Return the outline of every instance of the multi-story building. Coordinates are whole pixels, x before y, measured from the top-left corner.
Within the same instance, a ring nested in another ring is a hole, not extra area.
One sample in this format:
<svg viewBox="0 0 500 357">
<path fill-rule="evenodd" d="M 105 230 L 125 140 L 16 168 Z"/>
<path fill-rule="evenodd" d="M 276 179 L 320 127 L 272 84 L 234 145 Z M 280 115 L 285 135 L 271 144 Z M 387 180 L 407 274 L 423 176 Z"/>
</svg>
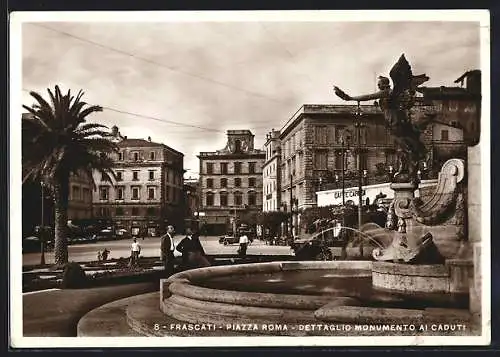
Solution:
<svg viewBox="0 0 500 357">
<path fill-rule="evenodd" d="M 77 174 L 72 174 L 70 178 L 68 208 L 68 220 L 88 219 L 92 219 L 92 197 L 93 185 L 90 178 L 84 172 Z"/>
<path fill-rule="evenodd" d="M 123 228 L 135 235 L 141 234 L 155 235 L 164 230 L 167 224 L 172 224 L 178 229 L 182 230 L 184 225 L 183 154 L 163 144 L 147 140 L 123 137 L 116 142 L 120 150 L 114 156 L 114 170 L 116 177 L 112 183 L 107 182 L 98 172 L 94 172 L 94 179 L 98 187 L 93 193 L 94 213 L 95 218 L 111 218 L 116 228 Z M 113 134 L 119 135 L 118 130 L 113 127 Z"/>
<path fill-rule="evenodd" d="M 271 132 L 266 135 L 266 142 L 264 145 L 264 149 L 266 156 L 262 170 L 263 174 L 263 211 L 266 212 L 280 210 L 281 204 L 281 192 L 280 188 L 281 174 L 281 146 L 279 136 L 280 136 L 280 132 L 273 129 Z"/>
<path fill-rule="evenodd" d="M 372 175 L 395 164 L 395 152 L 393 139 L 386 128 L 383 115 L 379 108 L 373 105 L 361 105 L 363 127 L 360 128 L 360 140 L 358 144 L 356 128 L 354 126 L 356 106 L 348 105 L 303 105 L 285 125 L 280 132 L 281 150 L 281 200 L 284 211 L 289 211 L 293 208 L 304 208 L 316 206 L 316 191 L 321 190 L 324 185 L 338 180 L 344 168 L 344 176 L 347 182 L 355 177 L 360 170 L 364 170 L 367 176 Z M 361 155 L 358 168 L 358 147 L 360 148 Z"/>
<path fill-rule="evenodd" d="M 227 143 L 225 148 L 212 152 L 201 152 L 198 157 L 200 161 L 200 187 L 201 199 L 200 218 L 204 224 L 204 230 L 206 234 L 223 234 L 232 228 L 233 223 L 242 215 L 254 212 L 256 213 L 262 211 L 262 168 L 265 158 L 264 151 L 254 148 L 254 136 L 250 130 L 227 130 Z"/>
<path fill-rule="evenodd" d="M 474 145 L 478 143 L 480 132 L 481 85 L 481 70 L 473 70 L 466 72 L 455 81 L 455 83 L 461 83 L 461 87 L 456 86 L 452 87 L 443 86 L 439 87 L 421 87 L 417 90 L 424 95 L 416 101 L 417 114 L 431 115 L 438 121 L 446 124 L 452 127 L 463 129 L 464 140 L 467 145 Z M 465 81 L 465 88 L 463 86 Z"/>
</svg>

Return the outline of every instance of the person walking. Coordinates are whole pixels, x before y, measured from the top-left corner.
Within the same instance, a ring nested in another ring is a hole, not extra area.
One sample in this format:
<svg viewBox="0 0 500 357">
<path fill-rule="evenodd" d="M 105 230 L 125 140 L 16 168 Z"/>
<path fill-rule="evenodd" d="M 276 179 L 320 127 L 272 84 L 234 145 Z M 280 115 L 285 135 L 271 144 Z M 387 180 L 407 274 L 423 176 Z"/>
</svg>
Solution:
<svg viewBox="0 0 500 357">
<path fill-rule="evenodd" d="M 166 276 L 168 277 L 174 273 L 174 253 L 175 247 L 174 242 L 175 228 L 170 224 L 167 228 L 167 233 L 161 237 L 161 245 L 160 249 L 161 253 L 161 259 L 163 262 Z"/>
<path fill-rule="evenodd" d="M 140 244 L 138 243 L 136 238 L 134 238 L 131 247 L 131 257 L 130 266 L 137 266 L 141 249 Z"/>
<path fill-rule="evenodd" d="M 190 228 L 186 228 L 186 237 L 177 245 L 176 250 L 182 253 L 182 265 L 184 269 L 192 269 L 196 268 L 209 266 L 211 265 L 207 258 L 198 236 L 198 234 L 193 234 L 193 232 Z"/>
<path fill-rule="evenodd" d="M 249 240 L 247 235 L 243 233 L 239 238 L 239 241 L 240 247 L 238 251 L 239 255 L 243 257 L 246 256 L 246 253 Z"/>
</svg>

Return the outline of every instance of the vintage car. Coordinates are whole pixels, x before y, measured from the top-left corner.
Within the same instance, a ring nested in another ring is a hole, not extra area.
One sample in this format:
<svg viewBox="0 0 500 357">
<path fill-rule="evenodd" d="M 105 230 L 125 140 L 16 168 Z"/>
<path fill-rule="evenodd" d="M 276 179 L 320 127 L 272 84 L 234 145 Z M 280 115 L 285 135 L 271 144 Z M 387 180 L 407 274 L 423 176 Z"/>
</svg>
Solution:
<svg viewBox="0 0 500 357">
<path fill-rule="evenodd" d="M 332 251 L 328 248 L 333 247 L 342 247 L 345 243 L 344 235 L 341 228 L 337 227 L 332 227 L 313 234 L 306 234 L 294 240 L 290 245 L 291 248 L 297 260 L 332 260 L 333 256 Z"/>
<path fill-rule="evenodd" d="M 239 243 L 239 237 L 237 237 L 233 235 L 226 235 L 219 238 L 219 243 L 225 245 L 234 244 Z"/>
</svg>

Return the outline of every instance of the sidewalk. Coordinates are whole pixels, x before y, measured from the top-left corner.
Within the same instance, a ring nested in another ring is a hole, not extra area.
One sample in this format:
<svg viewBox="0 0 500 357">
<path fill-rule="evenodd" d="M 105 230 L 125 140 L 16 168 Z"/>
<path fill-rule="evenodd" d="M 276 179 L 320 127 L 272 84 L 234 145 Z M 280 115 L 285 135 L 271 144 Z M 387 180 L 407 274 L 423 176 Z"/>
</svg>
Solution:
<svg viewBox="0 0 500 357">
<path fill-rule="evenodd" d="M 23 336 L 33 336 L 74 337 L 77 335 L 76 327 L 80 318 L 93 309 L 109 302 L 123 298 L 140 294 L 157 291 L 159 288 L 159 282 L 152 283 L 143 283 L 85 289 L 70 289 L 43 291 L 35 293 L 23 294 Z"/>
</svg>

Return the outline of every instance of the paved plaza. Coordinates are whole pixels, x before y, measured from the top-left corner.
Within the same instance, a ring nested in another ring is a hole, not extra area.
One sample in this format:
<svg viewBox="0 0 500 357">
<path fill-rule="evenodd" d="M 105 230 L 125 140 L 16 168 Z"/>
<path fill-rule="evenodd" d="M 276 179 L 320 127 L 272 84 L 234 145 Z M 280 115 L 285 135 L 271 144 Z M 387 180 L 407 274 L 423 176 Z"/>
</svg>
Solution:
<svg viewBox="0 0 500 357">
<path fill-rule="evenodd" d="M 123 240 L 105 241 L 94 243 L 70 245 L 68 248 L 70 261 L 84 262 L 97 260 L 97 252 L 107 248 L 110 252 L 108 259 L 113 259 L 130 256 L 130 246 L 133 239 L 121 239 Z M 206 254 L 210 255 L 227 254 L 236 254 L 239 246 L 235 244 L 224 246 L 218 242 L 219 236 L 201 236 L 200 240 L 205 250 Z M 266 245 L 264 241 L 256 240 L 248 247 L 247 254 L 252 255 L 286 255 L 291 254 L 291 250 L 289 246 L 274 246 Z M 137 241 L 141 244 L 141 256 L 146 257 L 155 257 L 160 255 L 160 237 L 148 237 Z M 23 266 L 36 265 L 40 263 L 40 253 L 36 252 L 23 254 Z M 53 252 L 47 252 L 45 257 L 48 265 L 54 263 L 54 256 Z M 178 234 L 175 238 L 176 245 L 184 236 Z M 177 251 L 175 255 L 181 255 Z"/>
</svg>

